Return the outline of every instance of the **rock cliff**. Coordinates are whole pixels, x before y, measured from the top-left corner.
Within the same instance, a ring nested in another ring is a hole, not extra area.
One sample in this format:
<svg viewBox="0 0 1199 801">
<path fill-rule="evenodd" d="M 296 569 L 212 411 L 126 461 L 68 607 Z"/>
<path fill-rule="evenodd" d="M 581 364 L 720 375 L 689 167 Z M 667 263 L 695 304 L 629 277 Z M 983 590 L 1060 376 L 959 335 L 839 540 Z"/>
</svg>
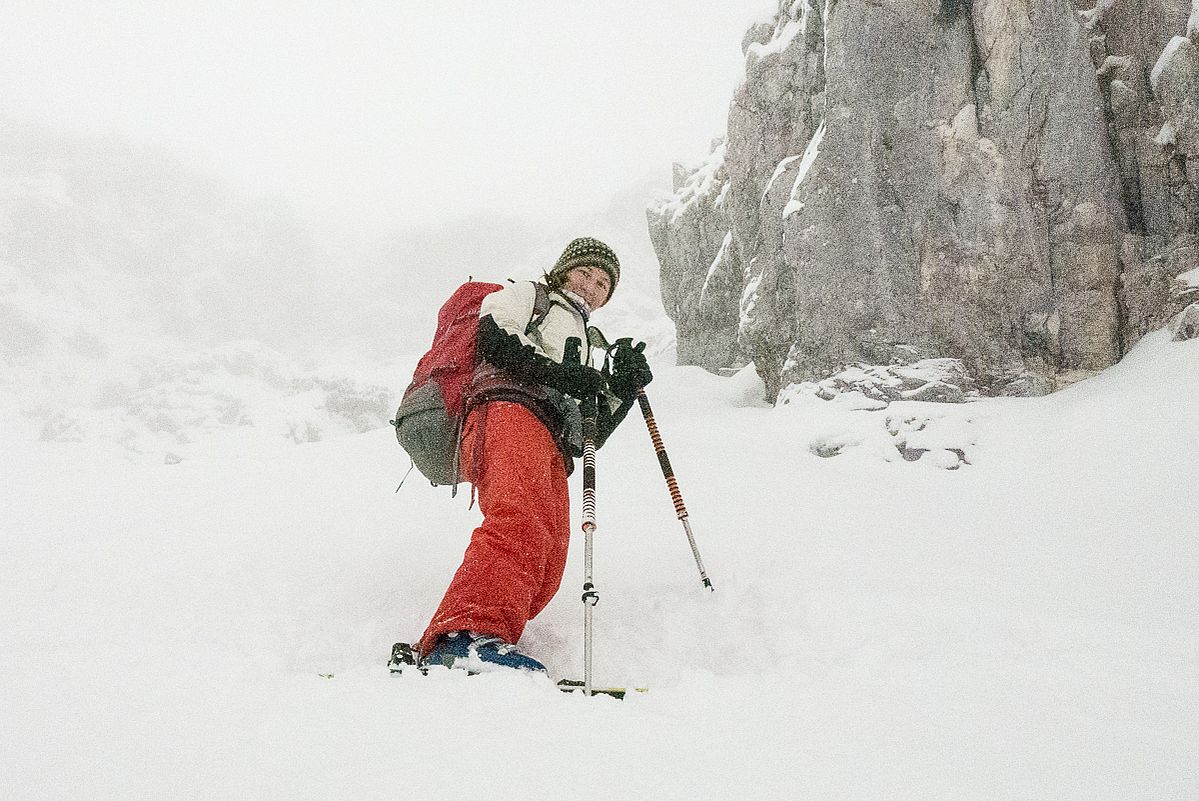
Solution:
<svg viewBox="0 0 1199 801">
<path fill-rule="evenodd" d="M 753 26 L 743 38 L 746 74 L 730 105 L 728 128 L 703 165 L 675 168 L 675 196 L 648 210 L 651 237 L 660 262 L 664 304 L 677 325 L 679 361 L 718 370 L 753 361 L 772 399 L 787 385 L 823 381 L 852 365 L 911 365 L 928 359 L 960 359 L 965 383 L 985 394 L 1042 394 L 1111 365 L 1144 333 L 1169 323 L 1193 297 L 1176 278 L 1199 264 L 1199 0 L 785 0 L 771 22 Z"/>
</svg>

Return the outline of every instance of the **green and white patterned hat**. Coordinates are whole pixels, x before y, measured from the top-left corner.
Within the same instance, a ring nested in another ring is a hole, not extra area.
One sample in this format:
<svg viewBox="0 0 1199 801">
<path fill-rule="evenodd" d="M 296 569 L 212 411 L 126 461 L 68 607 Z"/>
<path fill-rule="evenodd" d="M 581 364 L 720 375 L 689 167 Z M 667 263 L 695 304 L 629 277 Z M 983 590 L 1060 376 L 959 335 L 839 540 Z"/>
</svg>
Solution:
<svg viewBox="0 0 1199 801">
<path fill-rule="evenodd" d="M 584 266 L 598 267 L 608 273 L 611 283 L 608 300 L 614 291 L 620 276 L 620 266 L 616 255 L 612 249 L 604 243 L 596 239 L 588 237 L 580 237 L 570 242 L 548 275 L 560 281 L 567 271 L 575 267 Z"/>
</svg>

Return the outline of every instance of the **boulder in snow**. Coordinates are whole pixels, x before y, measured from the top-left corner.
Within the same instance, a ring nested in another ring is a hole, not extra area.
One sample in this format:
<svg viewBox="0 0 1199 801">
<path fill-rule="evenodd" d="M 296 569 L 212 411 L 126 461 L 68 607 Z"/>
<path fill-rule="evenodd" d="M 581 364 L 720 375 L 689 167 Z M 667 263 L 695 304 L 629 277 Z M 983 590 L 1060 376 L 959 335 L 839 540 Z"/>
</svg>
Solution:
<svg viewBox="0 0 1199 801">
<path fill-rule="evenodd" d="M 1191 304 L 1178 315 L 1171 328 L 1174 341 L 1182 341 L 1190 339 L 1199 338 L 1199 302 Z"/>
</svg>

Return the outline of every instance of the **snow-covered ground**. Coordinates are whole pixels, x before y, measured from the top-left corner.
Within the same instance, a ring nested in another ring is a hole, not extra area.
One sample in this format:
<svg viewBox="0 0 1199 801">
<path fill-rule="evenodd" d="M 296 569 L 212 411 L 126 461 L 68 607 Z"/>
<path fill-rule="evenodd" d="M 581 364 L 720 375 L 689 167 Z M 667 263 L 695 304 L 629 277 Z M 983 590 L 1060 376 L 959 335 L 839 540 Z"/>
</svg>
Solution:
<svg viewBox="0 0 1199 801">
<path fill-rule="evenodd" d="M 479 512 L 412 477 L 395 493 L 407 463 L 388 428 L 301 445 L 256 439 L 242 449 L 194 444 L 181 461 L 133 460 L 114 443 L 35 442 L 5 417 L 0 501 L 0 797 L 14 799 L 360 799 L 508 797 L 535 799 L 1183 799 L 1199 797 L 1199 557 L 1194 491 L 1199 484 L 1199 342 L 1170 343 L 1158 332 L 1104 374 L 1044 399 L 987 399 L 957 406 L 902 401 L 875 412 L 807 395 L 777 408 L 764 407 L 751 372 L 727 379 L 660 364 L 650 393 L 716 593 L 704 592 L 641 421 L 632 417 L 600 454 L 596 681 L 651 687 L 625 701 L 564 695 L 542 680 L 517 676 L 393 678 L 384 667 L 391 642 L 418 636 L 457 563 Z M 521 643 L 561 677 L 581 674 L 581 535 L 559 594 Z"/>
</svg>

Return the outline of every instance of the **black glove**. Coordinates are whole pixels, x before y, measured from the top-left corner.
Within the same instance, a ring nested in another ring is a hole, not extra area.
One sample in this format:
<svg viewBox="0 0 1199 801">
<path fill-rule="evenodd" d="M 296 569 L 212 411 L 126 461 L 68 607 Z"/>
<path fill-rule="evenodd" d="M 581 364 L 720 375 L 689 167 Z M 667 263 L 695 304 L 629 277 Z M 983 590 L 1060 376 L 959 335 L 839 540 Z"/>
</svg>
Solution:
<svg viewBox="0 0 1199 801">
<path fill-rule="evenodd" d="M 576 399 L 596 396 L 606 387 L 607 381 L 600 371 L 577 362 L 566 361 L 562 363 L 552 363 L 548 370 L 545 383 L 549 386 Z"/>
<path fill-rule="evenodd" d="M 647 343 L 641 341 L 634 347 L 630 338 L 623 338 L 617 341 L 612 361 L 612 373 L 607 385 L 614 394 L 623 401 L 633 398 L 639 389 L 644 388 L 654 379 L 643 351 Z"/>
</svg>

